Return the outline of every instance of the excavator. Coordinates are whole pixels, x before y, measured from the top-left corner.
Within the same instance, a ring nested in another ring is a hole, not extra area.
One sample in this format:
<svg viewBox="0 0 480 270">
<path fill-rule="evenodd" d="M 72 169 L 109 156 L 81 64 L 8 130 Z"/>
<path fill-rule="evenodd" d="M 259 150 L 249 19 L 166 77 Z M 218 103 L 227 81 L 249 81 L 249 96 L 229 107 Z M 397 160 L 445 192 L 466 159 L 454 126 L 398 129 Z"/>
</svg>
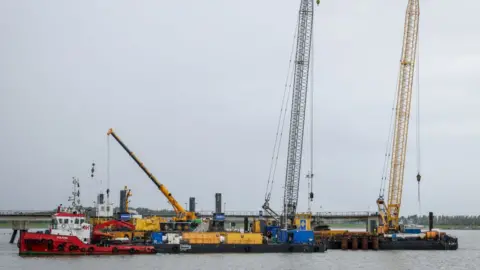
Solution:
<svg viewBox="0 0 480 270">
<path fill-rule="evenodd" d="M 138 158 L 134 155 L 113 130 L 111 127 L 107 132 L 107 136 L 112 136 L 130 156 L 145 173 L 167 199 L 172 206 L 176 214 L 176 215 L 173 219 L 174 222 L 191 222 L 197 219 L 195 212 L 186 211 L 182 206 L 173 196 L 167 188 L 157 180 L 155 176 L 144 166 L 142 162 L 140 162 Z"/>
<path fill-rule="evenodd" d="M 92 242 L 99 242 L 103 239 L 126 238 L 131 239 L 134 237 L 135 225 L 131 224 L 131 223 L 118 220 L 110 220 L 94 226 L 92 233 Z"/>
</svg>

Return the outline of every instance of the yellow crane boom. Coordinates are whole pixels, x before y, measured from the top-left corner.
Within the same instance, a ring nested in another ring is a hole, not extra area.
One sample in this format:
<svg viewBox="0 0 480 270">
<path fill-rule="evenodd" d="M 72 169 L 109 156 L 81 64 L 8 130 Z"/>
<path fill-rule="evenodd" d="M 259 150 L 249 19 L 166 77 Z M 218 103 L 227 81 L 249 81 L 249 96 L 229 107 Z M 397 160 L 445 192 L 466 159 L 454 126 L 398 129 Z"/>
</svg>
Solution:
<svg viewBox="0 0 480 270">
<path fill-rule="evenodd" d="M 419 18 L 419 0 L 409 0 L 406 12 L 404 30 L 402 53 L 400 63 L 400 72 L 398 80 L 396 96 L 396 109 L 392 148 L 392 154 L 390 164 L 389 184 L 388 193 L 388 200 L 386 206 L 382 193 L 377 201 L 384 228 L 380 228 L 385 232 L 390 231 L 398 231 L 403 184 L 408 131 L 411 103 L 412 89 L 414 74 L 418 32 Z"/>
<path fill-rule="evenodd" d="M 156 178 L 139 160 L 128 148 L 116 134 L 111 127 L 107 133 L 107 136 L 112 135 L 115 139 L 130 156 L 137 164 L 147 175 L 151 180 L 163 194 L 167 199 L 171 205 L 172 205 L 177 216 L 176 215 L 175 221 L 190 221 L 196 219 L 196 216 L 194 212 L 190 212 L 185 210 L 182 206 L 173 196 L 164 185 L 159 182 Z"/>
</svg>

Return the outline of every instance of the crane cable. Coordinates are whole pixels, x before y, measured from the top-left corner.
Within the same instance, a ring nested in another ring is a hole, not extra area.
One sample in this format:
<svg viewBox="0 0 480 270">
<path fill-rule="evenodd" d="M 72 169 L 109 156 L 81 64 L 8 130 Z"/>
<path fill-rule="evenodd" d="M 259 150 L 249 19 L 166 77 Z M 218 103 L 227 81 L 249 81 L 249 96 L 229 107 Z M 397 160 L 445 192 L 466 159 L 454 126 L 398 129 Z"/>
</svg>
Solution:
<svg viewBox="0 0 480 270">
<path fill-rule="evenodd" d="M 396 109 L 397 97 L 397 92 L 400 86 L 400 70 L 397 75 L 397 85 L 394 91 L 394 95 L 392 109 L 390 119 L 390 126 L 387 139 L 385 153 L 384 162 L 379 193 L 379 198 L 384 198 L 384 195 L 387 181 L 392 179 L 388 179 L 390 173 L 391 167 L 391 162 L 390 164 L 393 148 L 393 142 L 395 129 L 396 119 L 396 113 L 397 107 Z M 402 61 L 403 51 L 400 54 L 400 61 Z"/>
<path fill-rule="evenodd" d="M 390 119 L 390 125 L 387 139 L 385 152 L 384 163 L 382 171 L 381 186 L 380 184 L 379 198 L 383 198 L 384 196 L 386 183 L 389 176 L 390 169 L 390 161 L 393 143 L 394 131 L 396 111 L 397 93 L 398 86 L 399 82 L 400 73 L 398 73 L 397 78 L 397 87 L 394 91 L 394 97 L 393 102 Z"/>
<path fill-rule="evenodd" d="M 107 137 L 107 168 L 107 185 L 109 188 L 110 184 L 110 140 L 108 134 Z"/>
<path fill-rule="evenodd" d="M 297 32 L 295 29 L 292 45 L 288 68 L 287 71 L 287 76 L 285 81 L 284 90 L 277 127 L 276 136 L 274 144 L 269 173 L 265 195 L 265 201 L 269 201 L 271 196 L 276 170 L 278 162 L 279 151 L 282 139 L 286 116 L 287 106 L 290 100 L 290 95 L 292 88 L 293 76 L 289 76 L 293 73 L 291 68 L 292 64 L 292 60 L 294 51 Z M 297 27 L 300 20 L 297 17 Z M 288 99 L 285 102 L 285 97 Z"/>
<path fill-rule="evenodd" d="M 311 84 L 310 95 L 310 170 L 308 176 L 308 185 L 309 189 L 308 194 L 308 212 L 312 213 L 311 212 L 311 206 L 313 199 L 313 179 L 314 173 L 313 175 L 314 153 L 313 147 L 314 135 L 314 114 L 313 110 L 314 104 L 313 100 L 314 80 L 314 36 L 314 27 L 315 23 L 313 21 L 312 25 L 311 48 L 311 57 L 310 61 L 311 69 L 311 76 L 310 80 Z M 314 16 L 313 20 L 316 18 Z"/>
<path fill-rule="evenodd" d="M 110 194 L 110 142 L 108 134 L 107 137 L 107 187 L 106 191 L 107 199 L 107 209 L 109 209 L 110 205 L 109 192 Z"/>
<path fill-rule="evenodd" d="M 417 87 L 417 108 L 416 131 L 416 148 L 417 170 L 417 174 L 416 179 L 417 177 L 418 191 L 418 217 L 420 217 L 421 211 L 421 201 L 420 190 L 421 172 L 420 174 L 421 168 L 421 162 L 420 139 L 420 78 L 419 71 L 420 73 L 419 65 L 419 61 L 420 57 L 419 56 L 420 52 L 419 47 L 419 36 L 417 32 L 417 53 L 416 57 L 417 65 L 416 63 L 417 69 L 417 75 L 416 79 Z M 416 30 L 419 31 L 419 29 Z"/>
</svg>

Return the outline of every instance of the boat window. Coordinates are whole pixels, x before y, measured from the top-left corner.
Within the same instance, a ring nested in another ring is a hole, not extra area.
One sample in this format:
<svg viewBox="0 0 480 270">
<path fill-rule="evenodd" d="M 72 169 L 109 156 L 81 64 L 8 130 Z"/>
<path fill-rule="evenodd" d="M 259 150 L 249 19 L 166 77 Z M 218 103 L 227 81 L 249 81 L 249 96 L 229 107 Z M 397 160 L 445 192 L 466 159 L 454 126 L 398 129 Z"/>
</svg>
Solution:
<svg viewBox="0 0 480 270">
<path fill-rule="evenodd" d="M 80 219 L 80 223 L 83 224 L 84 223 L 84 219 Z"/>
<path fill-rule="evenodd" d="M 79 219 L 77 217 L 75 220 L 75 224 L 79 224 Z"/>
<path fill-rule="evenodd" d="M 73 219 L 70 219 L 70 223 L 73 223 Z"/>
<path fill-rule="evenodd" d="M 110 206 L 107 206 L 106 209 L 107 212 L 111 211 L 110 210 Z"/>
</svg>

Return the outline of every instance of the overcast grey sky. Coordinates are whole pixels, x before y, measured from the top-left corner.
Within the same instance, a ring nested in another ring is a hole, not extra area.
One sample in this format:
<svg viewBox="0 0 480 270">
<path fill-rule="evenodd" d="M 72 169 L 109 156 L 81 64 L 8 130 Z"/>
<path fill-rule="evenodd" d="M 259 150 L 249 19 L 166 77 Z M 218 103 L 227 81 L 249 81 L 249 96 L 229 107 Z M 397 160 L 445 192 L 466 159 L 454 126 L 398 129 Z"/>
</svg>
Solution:
<svg viewBox="0 0 480 270">
<path fill-rule="evenodd" d="M 271 155 L 296 20 L 299 1 L 112 1 L 4 1 L 0 2 L 0 176 L 1 182 L 0 209 L 50 209 L 65 202 L 71 191 L 71 176 L 81 179 L 83 203 L 90 204 L 100 186 L 89 178 L 90 163 L 97 162 L 97 178 L 107 181 L 107 131 L 110 126 L 180 202 L 187 202 L 189 196 L 196 196 L 199 209 L 214 209 L 214 192 L 223 192 L 227 210 L 259 210 L 263 202 Z M 406 1 L 356 0 L 324 1 L 316 9 L 314 41 L 315 78 L 314 101 L 315 202 L 313 210 L 339 211 L 376 209 L 383 159 L 399 65 Z M 448 1 L 423 0 L 421 4 L 419 61 L 421 106 L 422 210 L 442 214 L 479 214 L 478 154 L 480 150 L 478 118 L 480 114 L 480 61 L 479 2 L 466 0 Z M 170 208 L 167 202 L 146 176 L 113 139 L 110 143 L 110 177 L 113 201 L 118 204 L 118 191 L 126 184 L 133 190 L 132 205 L 154 208 Z M 402 214 L 416 213 L 415 117 L 410 128 Z M 285 154 L 282 155 L 271 204 L 279 210 L 283 193 Z M 302 177 L 299 210 L 306 210 L 307 201 L 306 180 Z M 416 114 L 416 88 L 412 116 Z"/>
</svg>

